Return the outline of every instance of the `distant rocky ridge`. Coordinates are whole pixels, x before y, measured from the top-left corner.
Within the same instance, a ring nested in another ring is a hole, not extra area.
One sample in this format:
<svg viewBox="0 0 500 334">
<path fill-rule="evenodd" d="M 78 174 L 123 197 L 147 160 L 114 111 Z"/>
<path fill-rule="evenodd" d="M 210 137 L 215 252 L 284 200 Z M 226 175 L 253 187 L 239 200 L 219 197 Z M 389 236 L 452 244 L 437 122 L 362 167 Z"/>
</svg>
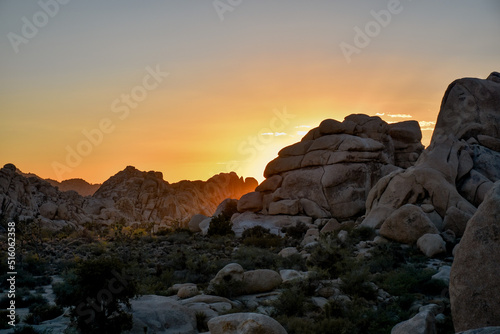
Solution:
<svg viewBox="0 0 500 334">
<path fill-rule="evenodd" d="M 102 184 L 92 184 L 82 179 L 78 178 L 64 180 L 60 182 L 52 179 L 44 179 L 35 174 L 31 173 L 24 173 L 20 170 L 16 168 L 16 172 L 26 177 L 27 178 L 31 177 L 35 177 L 49 182 L 52 186 L 56 187 L 61 191 L 69 191 L 73 190 L 83 196 L 92 196 Z"/>
<path fill-rule="evenodd" d="M 161 172 L 142 172 L 130 166 L 105 182 L 93 196 L 82 196 L 73 190 L 62 191 L 47 181 L 35 176 L 27 177 L 17 171 L 13 164 L 7 164 L 0 171 L 0 216 L 4 219 L 12 219 L 17 216 L 20 220 L 34 219 L 47 228 L 57 229 L 69 225 L 77 228 L 83 224 L 89 222 L 108 224 L 121 220 L 130 223 L 150 222 L 167 225 L 174 221 L 182 222 L 199 212 L 209 215 L 213 213 L 220 202 L 226 197 L 237 198 L 254 189 L 258 183 L 254 178 L 239 178 L 235 173 L 219 174 L 206 181 L 186 181 L 170 184 L 163 180 Z"/>
<path fill-rule="evenodd" d="M 50 179 L 46 179 L 47 182 L 56 187 L 61 191 L 69 191 L 73 190 L 83 196 L 92 196 L 99 188 L 102 184 L 92 184 L 82 179 L 76 178 L 74 179 L 70 179 L 59 182 L 55 180 Z"/>
</svg>

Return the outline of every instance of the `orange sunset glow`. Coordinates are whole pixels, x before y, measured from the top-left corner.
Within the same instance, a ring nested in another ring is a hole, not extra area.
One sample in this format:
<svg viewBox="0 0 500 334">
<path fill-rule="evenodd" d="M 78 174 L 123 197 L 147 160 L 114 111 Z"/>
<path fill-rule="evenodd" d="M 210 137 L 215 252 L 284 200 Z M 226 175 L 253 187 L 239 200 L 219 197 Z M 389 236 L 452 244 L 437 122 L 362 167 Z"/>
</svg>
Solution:
<svg viewBox="0 0 500 334">
<path fill-rule="evenodd" d="M 465 1 L 418 2 L 402 1 L 396 6 L 389 1 L 342 2 L 316 1 L 245 1 L 224 11 L 207 1 L 91 2 L 77 0 L 58 5 L 53 17 L 47 14 L 47 22 L 33 22 L 36 13 L 45 10 L 35 2 L 3 1 L 0 5 L 0 64 L 1 68 L 0 91 L 0 155 L 2 164 L 13 163 L 23 171 L 54 179 L 82 178 L 92 183 L 100 183 L 129 165 L 145 170 L 162 171 L 166 181 L 207 179 L 216 173 L 234 171 L 241 176 L 263 180 L 263 169 L 281 148 L 298 141 L 325 118 L 341 120 L 351 113 L 378 115 L 387 122 L 414 120 L 420 121 L 424 145 L 428 145 L 443 95 L 449 83 L 459 77 L 485 77 L 499 66 L 500 45 L 496 43 L 500 30 L 500 6 L 494 1 L 475 2 Z M 30 31 L 22 17 L 33 24 L 37 32 Z M 353 46 L 350 53 L 341 47 L 342 43 Z M 378 13 L 393 13 L 382 19 Z M 357 27 L 364 33 L 357 37 Z"/>
</svg>

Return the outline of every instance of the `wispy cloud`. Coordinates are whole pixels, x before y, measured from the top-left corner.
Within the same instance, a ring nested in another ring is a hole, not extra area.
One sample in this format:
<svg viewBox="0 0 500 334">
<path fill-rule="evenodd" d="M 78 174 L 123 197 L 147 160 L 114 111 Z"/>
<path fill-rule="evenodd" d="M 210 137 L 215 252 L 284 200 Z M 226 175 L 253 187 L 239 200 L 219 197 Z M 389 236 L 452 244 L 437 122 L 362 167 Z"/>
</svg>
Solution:
<svg viewBox="0 0 500 334">
<path fill-rule="evenodd" d="M 430 131 L 434 130 L 435 124 L 435 122 L 425 121 L 419 121 L 419 124 L 421 128 L 421 131 Z"/>
<path fill-rule="evenodd" d="M 298 125 L 300 126 L 296 126 L 294 127 L 298 129 L 301 128 L 311 128 L 311 126 L 307 125 Z"/>
<path fill-rule="evenodd" d="M 267 132 L 265 133 L 261 133 L 262 136 L 284 136 L 288 134 L 284 132 Z"/>
<path fill-rule="evenodd" d="M 383 116 L 386 114 L 384 113 L 376 113 L 376 116 Z"/>
<path fill-rule="evenodd" d="M 408 114 L 387 114 L 388 117 L 395 118 L 413 118 L 413 116 Z"/>
<path fill-rule="evenodd" d="M 435 126 L 435 122 L 425 121 L 419 121 L 419 125 L 422 127 L 424 127 Z"/>
<path fill-rule="evenodd" d="M 301 136 L 305 136 L 308 132 L 309 131 L 297 131 L 297 135 Z"/>
</svg>

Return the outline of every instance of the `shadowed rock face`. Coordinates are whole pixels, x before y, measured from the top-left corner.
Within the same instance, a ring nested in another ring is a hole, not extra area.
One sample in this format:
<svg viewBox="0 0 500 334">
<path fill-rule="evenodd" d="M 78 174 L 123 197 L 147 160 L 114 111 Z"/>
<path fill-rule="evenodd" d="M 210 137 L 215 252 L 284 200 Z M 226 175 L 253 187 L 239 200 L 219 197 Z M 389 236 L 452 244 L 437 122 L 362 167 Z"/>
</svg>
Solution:
<svg viewBox="0 0 500 334">
<path fill-rule="evenodd" d="M 478 136 L 483 139 L 482 142 L 485 143 L 484 136 L 489 137 L 498 141 L 500 137 L 500 113 L 499 109 L 500 101 L 500 94 L 499 90 L 500 80 L 500 73 L 494 72 L 485 80 L 470 78 L 459 79 L 450 84 L 443 98 L 440 111 L 437 120 L 431 143 L 442 142 L 443 138 L 452 137 L 457 139 L 466 141 L 472 138 L 479 140 Z"/>
<path fill-rule="evenodd" d="M 168 223 L 174 220 L 187 220 L 194 214 L 199 212 L 210 216 L 221 201 L 228 197 L 237 198 L 257 187 L 257 181 L 252 178 L 242 179 L 234 173 L 216 175 L 206 181 L 186 181 L 170 184 L 163 180 L 161 172 L 142 172 L 130 166 L 106 181 L 92 197 L 84 197 L 73 191 L 62 192 L 48 182 L 37 177 L 27 177 L 17 172 L 14 165 L 8 164 L 0 170 L 0 214 L 8 219 L 18 216 L 22 219 L 33 218 L 40 221 L 44 226 L 56 229 L 68 225 L 75 227 L 86 222 L 110 223 L 123 219 L 127 222 L 143 222 Z"/>
<path fill-rule="evenodd" d="M 444 97 L 430 146 L 424 151 L 414 166 L 404 171 L 396 172 L 381 179 L 371 190 L 366 203 L 366 218 L 362 225 L 381 228 L 390 214 L 402 206 L 409 204 L 421 209 L 426 206 L 426 212 L 434 223 L 439 231 L 452 230 L 458 237 L 464 233 L 468 221 L 476 211 L 476 207 L 484 200 L 485 195 L 500 178 L 500 82 L 498 73 L 494 73 L 485 80 L 468 78 L 457 80 L 448 87 Z"/>
<path fill-rule="evenodd" d="M 496 182 L 475 214 L 468 223 L 465 232 L 456 252 L 450 275 L 450 298 L 453 320 L 456 332 L 491 326 L 500 326 L 500 203 L 500 182 Z"/>
</svg>

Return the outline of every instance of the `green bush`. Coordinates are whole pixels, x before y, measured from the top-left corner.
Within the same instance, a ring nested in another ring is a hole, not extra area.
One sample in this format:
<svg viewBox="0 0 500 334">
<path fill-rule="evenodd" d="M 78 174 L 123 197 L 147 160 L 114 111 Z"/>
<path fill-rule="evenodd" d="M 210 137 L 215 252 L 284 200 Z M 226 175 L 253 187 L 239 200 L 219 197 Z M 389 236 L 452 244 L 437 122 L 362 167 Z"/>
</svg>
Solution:
<svg viewBox="0 0 500 334">
<path fill-rule="evenodd" d="M 207 316 L 204 312 L 200 311 L 195 313 L 196 318 L 197 328 L 198 332 L 202 333 L 203 332 L 209 332 Z"/>
<path fill-rule="evenodd" d="M 232 229 L 232 222 L 223 214 L 221 214 L 215 217 L 212 217 L 207 235 L 209 236 L 213 236 L 217 235 L 221 236 L 228 235 L 234 235 L 234 233 Z"/>
<path fill-rule="evenodd" d="M 291 269 L 299 271 L 308 271 L 305 258 L 300 254 L 293 254 L 293 255 L 286 257 L 282 257 L 278 258 L 278 269 Z"/>
<path fill-rule="evenodd" d="M 352 256 L 352 251 L 349 249 L 338 244 L 336 239 L 329 236 L 325 238 L 321 238 L 318 245 L 314 247 L 308 260 L 307 263 L 309 267 L 315 267 L 327 272 L 330 278 L 335 278 L 354 269 L 357 264 L 355 259 Z"/>
<path fill-rule="evenodd" d="M 353 244 L 357 243 L 360 241 L 369 241 L 374 239 L 376 235 L 375 229 L 365 226 L 359 226 L 359 227 L 348 229 L 348 234 L 349 238 L 351 238 Z"/>
<path fill-rule="evenodd" d="M 232 261 L 238 263 L 247 270 L 262 269 L 270 269 L 275 270 L 279 269 L 279 264 L 281 260 L 281 256 L 266 249 L 250 246 L 242 246 L 232 255 Z"/>
<path fill-rule="evenodd" d="M 282 231 L 284 233 L 289 237 L 294 239 L 301 240 L 307 232 L 308 228 L 306 224 L 302 222 L 300 222 L 296 224 L 296 225 L 283 228 Z"/>
<path fill-rule="evenodd" d="M 426 262 L 427 258 L 417 249 L 413 247 L 404 246 L 398 243 L 392 242 L 387 242 L 389 243 L 378 244 L 370 251 L 371 257 L 367 260 L 367 264 L 369 267 L 371 273 L 390 271 L 398 268 L 407 263 L 413 263 L 417 264 Z"/>
<path fill-rule="evenodd" d="M 53 319 L 59 316 L 63 313 L 63 309 L 60 306 L 44 304 L 46 305 L 35 304 L 29 307 L 30 313 L 26 316 L 25 321 L 26 323 L 31 324 L 37 325 L 44 321 Z"/>
<path fill-rule="evenodd" d="M 271 305 L 273 306 L 274 310 L 274 316 L 283 315 L 290 317 L 291 316 L 301 316 L 305 314 L 306 308 L 306 297 L 304 292 L 297 286 L 293 286 L 289 288 L 282 291 L 277 300 L 273 301 Z"/>
<path fill-rule="evenodd" d="M 110 334 L 119 333 L 132 327 L 132 315 L 124 311 L 123 306 L 130 308 L 130 299 L 137 294 L 137 286 L 133 278 L 126 274 L 122 262 L 115 258 L 98 257 L 100 258 L 78 262 L 71 275 L 67 275 L 65 282 L 61 285 L 55 285 L 56 300 L 63 306 L 70 306 L 72 319 L 76 324 L 81 333 L 99 333 Z"/>
<path fill-rule="evenodd" d="M 432 276 L 436 272 L 433 270 L 416 268 L 414 265 L 406 264 L 395 270 L 378 275 L 375 279 L 379 287 L 380 287 L 392 295 L 401 296 L 410 293 L 439 294 L 444 286 L 437 281 L 432 281 Z"/>
<path fill-rule="evenodd" d="M 269 229 L 264 228 L 261 226 L 255 226 L 251 228 L 244 231 L 242 235 L 242 241 L 244 245 L 250 246 L 254 246 L 262 248 L 273 248 L 278 247 L 282 245 L 282 238 L 276 235 L 270 233 Z"/>
<path fill-rule="evenodd" d="M 341 288 L 343 292 L 350 296 L 360 297 L 369 300 L 376 300 L 377 294 L 377 290 L 371 285 L 370 274 L 366 268 L 362 267 L 350 271 L 341 276 L 342 281 Z"/>
<path fill-rule="evenodd" d="M 232 281 L 233 280 L 225 282 L 218 284 L 214 284 L 210 286 L 210 293 L 214 295 L 231 299 L 232 298 L 242 295 L 244 288 L 242 282 Z"/>
</svg>

